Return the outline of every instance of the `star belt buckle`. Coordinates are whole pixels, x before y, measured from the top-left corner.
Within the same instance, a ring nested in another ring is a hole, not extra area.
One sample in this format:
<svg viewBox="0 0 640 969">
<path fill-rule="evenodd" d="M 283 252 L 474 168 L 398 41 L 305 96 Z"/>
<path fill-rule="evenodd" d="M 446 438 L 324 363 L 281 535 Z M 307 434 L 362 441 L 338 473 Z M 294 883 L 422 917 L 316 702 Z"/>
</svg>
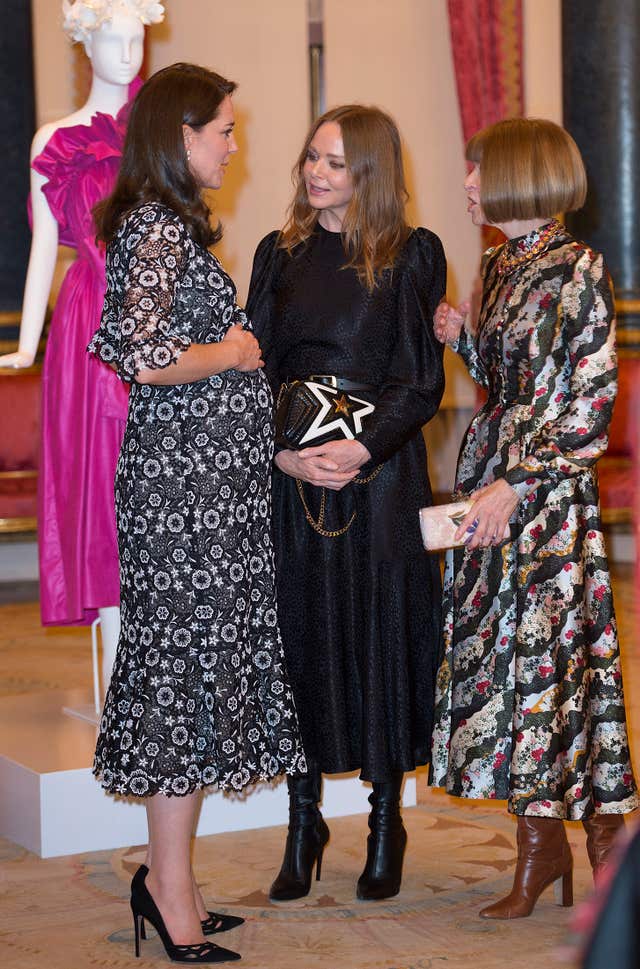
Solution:
<svg viewBox="0 0 640 969">
<path fill-rule="evenodd" d="M 320 408 L 312 423 L 300 441 L 300 446 L 309 444 L 318 438 L 323 437 L 333 432 L 340 434 L 346 439 L 353 440 L 362 430 L 362 420 L 374 411 L 375 407 L 370 402 L 352 395 L 348 395 L 335 388 L 309 380 L 305 382 L 320 404 Z"/>
</svg>

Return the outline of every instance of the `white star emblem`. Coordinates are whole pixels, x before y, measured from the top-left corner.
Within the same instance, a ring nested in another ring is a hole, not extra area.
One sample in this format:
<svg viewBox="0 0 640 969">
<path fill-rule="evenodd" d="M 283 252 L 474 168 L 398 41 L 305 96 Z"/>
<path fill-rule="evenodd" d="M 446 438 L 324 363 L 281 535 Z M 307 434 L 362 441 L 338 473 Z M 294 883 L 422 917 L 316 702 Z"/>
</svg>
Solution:
<svg viewBox="0 0 640 969">
<path fill-rule="evenodd" d="M 362 405 L 359 409 L 354 409 L 347 420 L 341 416 L 324 423 L 327 417 L 333 410 L 335 414 L 335 397 L 342 392 L 337 389 L 311 381 L 306 381 L 306 385 L 319 401 L 321 408 L 311 425 L 300 441 L 300 445 L 306 444 L 335 430 L 339 430 L 347 440 L 352 440 L 362 431 L 362 419 L 374 411 L 374 405 L 365 400 L 349 395 L 350 400 Z"/>
</svg>

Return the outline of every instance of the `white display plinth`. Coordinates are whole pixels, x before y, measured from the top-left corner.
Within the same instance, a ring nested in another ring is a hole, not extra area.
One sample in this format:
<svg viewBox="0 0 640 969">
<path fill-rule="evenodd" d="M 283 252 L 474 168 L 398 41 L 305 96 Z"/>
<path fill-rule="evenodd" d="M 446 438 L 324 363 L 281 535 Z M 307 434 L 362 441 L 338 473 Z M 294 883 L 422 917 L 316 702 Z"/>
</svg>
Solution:
<svg viewBox="0 0 640 969">
<path fill-rule="evenodd" d="M 97 729 L 92 724 L 64 715 L 62 707 L 77 707 L 88 702 L 88 696 L 76 690 L 63 693 L 43 693 L 9 697 L 0 699 L 0 834 L 45 858 L 96 850 L 112 849 L 145 843 L 147 836 L 144 802 L 111 797 L 105 794 L 90 772 Z M 215 790 L 204 798 L 197 833 L 203 835 L 265 827 L 287 823 L 288 805 L 286 784 L 281 780 L 272 784 L 259 784 L 244 795 L 227 795 Z M 325 777 L 323 796 L 323 813 L 328 817 L 362 813 L 370 809 L 366 799 L 370 789 L 354 775 Z M 416 776 L 408 774 L 404 789 L 403 805 L 410 806 L 416 803 Z"/>
</svg>

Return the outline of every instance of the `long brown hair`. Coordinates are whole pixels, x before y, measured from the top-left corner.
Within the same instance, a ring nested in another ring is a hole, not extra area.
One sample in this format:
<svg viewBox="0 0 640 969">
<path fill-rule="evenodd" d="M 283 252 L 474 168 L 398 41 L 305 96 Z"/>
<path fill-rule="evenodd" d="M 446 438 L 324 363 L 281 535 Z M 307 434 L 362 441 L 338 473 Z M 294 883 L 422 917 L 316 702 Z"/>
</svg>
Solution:
<svg viewBox="0 0 640 969">
<path fill-rule="evenodd" d="M 346 266 L 355 268 L 361 281 L 369 290 L 373 289 L 381 272 L 393 266 L 409 234 L 404 211 L 408 195 L 405 184 L 400 137 L 397 127 L 392 118 L 378 108 L 358 105 L 344 105 L 328 111 L 316 121 L 309 132 L 292 174 L 296 187 L 287 222 L 281 234 L 279 246 L 290 251 L 311 236 L 320 213 L 309 204 L 303 172 L 310 146 L 317 131 L 324 123 L 335 122 L 340 127 L 344 148 L 346 166 L 353 183 L 353 194 L 342 224 L 341 233 L 347 259 Z"/>
<path fill-rule="evenodd" d="M 108 243 L 113 239 L 124 217 L 137 206 L 147 201 L 158 201 L 168 206 L 182 219 L 194 240 L 204 247 L 217 243 L 223 234 L 219 223 L 215 229 L 209 223 L 210 211 L 202 197 L 200 189 L 189 168 L 184 142 L 182 125 L 186 124 L 198 130 L 215 118 L 225 97 L 235 90 L 236 84 L 200 66 L 184 63 L 177 63 L 155 73 L 141 88 L 131 108 L 120 169 L 113 192 L 93 209 L 98 239 Z"/>
</svg>

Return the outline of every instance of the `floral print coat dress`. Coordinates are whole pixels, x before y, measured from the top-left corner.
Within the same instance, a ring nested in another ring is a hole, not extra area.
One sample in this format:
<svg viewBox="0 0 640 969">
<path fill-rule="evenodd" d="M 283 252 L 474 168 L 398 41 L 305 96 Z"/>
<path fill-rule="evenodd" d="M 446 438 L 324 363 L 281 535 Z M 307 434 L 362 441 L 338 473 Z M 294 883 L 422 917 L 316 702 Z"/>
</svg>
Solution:
<svg viewBox="0 0 640 969">
<path fill-rule="evenodd" d="M 464 330 L 456 346 L 475 380 L 488 390 L 488 399 L 473 419 L 462 444 L 455 489 L 464 496 L 502 477 L 517 490 L 521 500 L 511 520 L 511 540 L 498 547 L 450 550 L 445 571 L 445 657 L 438 674 L 431 782 L 460 797 L 506 799 L 512 813 L 581 820 L 594 812 L 623 814 L 638 806 L 628 746 L 615 616 L 600 519 L 596 462 L 605 449 L 617 384 L 612 289 L 602 257 L 561 231 L 537 257 L 501 276 L 499 271 L 501 247 L 486 254 L 483 272 L 483 303 L 476 338 Z M 505 244 L 510 252 L 527 253 L 540 239 L 536 232 Z"/>
</svg>

